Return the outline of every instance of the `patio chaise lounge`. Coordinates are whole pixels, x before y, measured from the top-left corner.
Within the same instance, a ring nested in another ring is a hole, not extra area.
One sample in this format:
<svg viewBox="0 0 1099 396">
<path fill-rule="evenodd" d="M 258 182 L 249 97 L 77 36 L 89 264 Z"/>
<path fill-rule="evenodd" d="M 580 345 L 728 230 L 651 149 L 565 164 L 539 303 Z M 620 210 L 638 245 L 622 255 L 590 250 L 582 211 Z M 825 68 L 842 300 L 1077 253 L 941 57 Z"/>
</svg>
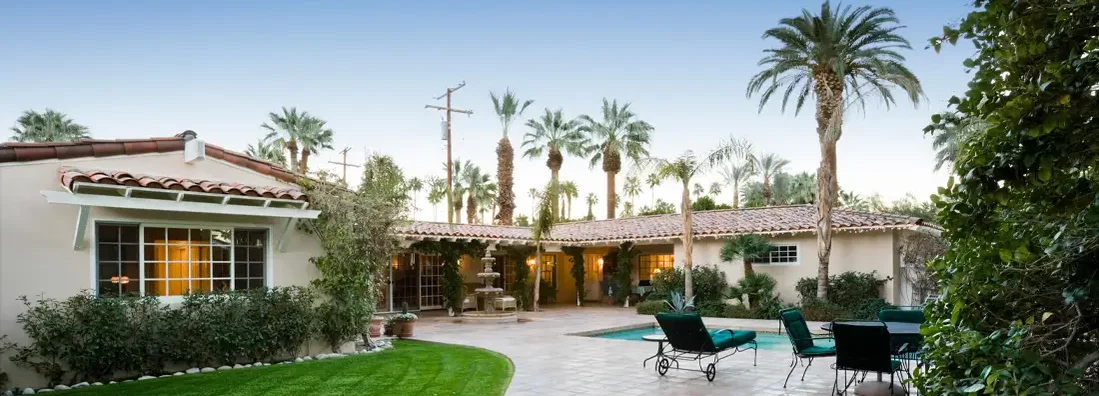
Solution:
<svg viewBox="0 0 1099 396">
<path fill-rule="evenodd" d="M 700 372 L 705 373 L 707 380 L 713 381 L 716 375 L 716 363 L 735 354 L 749 349 L 753 350 L 753 366 L 756 362 L 757 344 L 755 340 L 757 334 L 753 331 L 735 330 L 726 329 L 710 331 L 705 326 L 699 314 L 684 314 L 663 313 L 655 315 L 670 345 L 670 350 L 660 351 L 656 369 L 660 375 L 664 376 L 674 363 L 675 369 Z M 699 370 L 680 368 L 680 361 L 698 361 Z M 712 360 L 707 366 L 703 367 L 703 360 Z"/>
</svg>

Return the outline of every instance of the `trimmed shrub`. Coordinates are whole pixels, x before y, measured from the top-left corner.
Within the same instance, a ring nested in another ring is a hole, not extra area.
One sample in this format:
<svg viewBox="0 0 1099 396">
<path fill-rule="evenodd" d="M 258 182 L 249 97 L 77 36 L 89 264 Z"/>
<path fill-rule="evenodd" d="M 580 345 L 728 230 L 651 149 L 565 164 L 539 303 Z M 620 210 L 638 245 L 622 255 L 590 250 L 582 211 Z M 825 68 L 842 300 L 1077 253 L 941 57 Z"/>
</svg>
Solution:
<svg viewBox="0 0 1099 396">
<path fill-rule="evenodd" d="M 839 305 L 848 310 L 854 310 L 867 300 L 880 297 L 880 289 L 883 284 L 892 278 L 877 279 L 876 272 L 865 273 L 852 271 L 848 271 L 837 275 L 829 276 L 829 294 L 828 301 Z M 817 286 L 817 279 L 813 277 L 807 277 L 799 280 L 795 287 L 803 304 L 816 300 Z"/>
<path fill-rule="evenodd" d="M 818 301 L 813 300 L 802 305 L 800 309 L 804 317 L 808 321 L 832 321 L 841 318 L 846 318 L 850 316 L 847 310 L 835 303 Z"/>
<path fill-rule="evenodd" d="M 879 312 L 884 309 L 891 309 L 896 308 L 894 305 L 890 304 L 883 299 L 879 298 L 869 299 L 865 300 L 854 309 L 851 312 L 852 317 L 858 319 L 873 320 L 877 320 Z"/>
<path fill-rule="evenodd" d="M 692 271 L 694 296 L 696 305 L 713 301 L 724 301 L 726 292 L 729 287 L 723 272 L 712 266 L 700 265 L 694 267 Z M 653 292 L 647 300 L 665 299 L 673 292 L 684 293 L 684 270 L 680 267 L 673 270 L 664 270 L 654 275 L 652 279 Z"/>
<path fill-rule="evenodd" d="M 727 306 L 724 311 L 722 316 L 728 318 L 744 318 L 748 319 L 755 318 L 753 312 L 748 308 L 743 305 L 739 304 L 733 304 Z"/>
<path fill-rule="evenodd" d="M 636 308 L 637 314 L 648 315 L 654 315 L 658 313 L 672 312 L 668 306 L 665 301 L 645 301 L 637 304 Z"/>
<path fill-rule="evenodd" d="M 722 301 L 707 301 L 695 305 L 695 312 L 704 317 L 723 317 L 725 312 L 729 305 Z"/>
</svg>

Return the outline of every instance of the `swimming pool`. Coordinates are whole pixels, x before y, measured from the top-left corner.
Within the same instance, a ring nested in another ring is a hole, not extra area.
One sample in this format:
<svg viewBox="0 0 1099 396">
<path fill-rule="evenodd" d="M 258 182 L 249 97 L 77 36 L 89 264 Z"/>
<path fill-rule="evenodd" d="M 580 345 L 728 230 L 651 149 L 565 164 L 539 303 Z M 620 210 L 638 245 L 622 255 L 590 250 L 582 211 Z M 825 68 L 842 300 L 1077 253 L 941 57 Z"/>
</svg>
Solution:
<svg viewBox="0 0 1099 396">
<path fill-rule="evenodd" d="M 646 335 L 663 334 L 659 327 L 645 327 L 641 328 L 619 330 L 591 335 L 591 337 L 636 341 L 643 341 L 642 337 Z M 787 335 L 775 333 L 757 332 L 756 341 L 759 349 L 774 350 L 788 352 L 792 350 Z M 814 345 L 823 346 L 830 346 L 834 345 L 832 340 L 814 340 Z"/>
</svg>

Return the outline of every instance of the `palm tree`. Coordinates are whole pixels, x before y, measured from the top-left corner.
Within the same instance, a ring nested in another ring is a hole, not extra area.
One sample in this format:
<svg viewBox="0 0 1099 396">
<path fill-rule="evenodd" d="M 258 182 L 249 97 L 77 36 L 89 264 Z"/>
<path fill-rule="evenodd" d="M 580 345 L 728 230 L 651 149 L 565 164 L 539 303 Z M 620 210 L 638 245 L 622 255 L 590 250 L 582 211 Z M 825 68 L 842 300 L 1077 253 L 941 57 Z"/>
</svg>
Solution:
<svg viewBox="0 0 1099 396">
<path fill-rule="evenodd" d="M 647 147 L 650 143 L 653 127 L 648 123 L 639 119 L 629 108 L 629 102 L 619 107 L 617 100 L 610 102 L 604 98 L 602 109 L 602 121 L 597 121 L 586 115 L 579 116 L 585 125 L 580 129 L 588 135 L 589 145 L 587 149 L 591 157 L 590 167 L 594 168 L 596 164 L 602 162 L 602 168 L 607 176 L 606 198 L 607 219 L 615 218 L 616 196 L 615 176 L 622 168 L 622 156 L 637 161 L 649 155 Z"/>
<path fill-rule="evenodd" d="M 811 204 L 816 202 L 816 176 L 808 172 L 802 172 L 793 176 L 791 180 L 788 195 L 789 196 L 788 203 L 793 204 Z"/>
<path fill-rule="evenodd" d="M 623 191 L 624 195 L 629 198 L 630 207 L 632 208 L 635 197 L 641 193 L 641 185 L 639 177 L 635 175 L 630 175 L 632 176 L 627 176 Z"/>
<path fill-rule="evenodd" d="M 772 192 L 772 180 L 774 176 L 782 171 L 791 162 L 773 153 L 767 153 L 757 156 L 752 156 L 752 167 L 758 171 L 762 179 L 763 191 L 763 199 L 766 205 L 773 205 L 774 203 Z"/>
<path fill-rule="evenodd" d="M 693 238 L 691 193 L 690 189 L 692 178 L 702 175 L 723 162 L 728 158 L 742 153 L 746 148 L 736 140 L 730 140 L 719 144 L 717 148 L 701 158 L 689 150 L 675 159 L 645 158 L 638 162 L 638 170 L 653 168 L 661 178 L 673 178 L 682 184 L 681 214 L 683 226 L 683 240 L 685 252 L 684 272 L 685 291 L 685 298 L 690 299 L 693 295 L 693 281 L 691 273 L 693 266 Z"/>
<path fill-rule="evenodd" d="M 276 164 L 285 168 L 286 166 L 286 158 L 284 148 L 276 141 L 266 138 L 260 138 L 255 145 L 249 144 L 245 150 L 245 154 L 253 158 Z"/>
<path fill-rule="evenodd" d="M 715 197 L 715 198 L 719 196 L 722 191 L 722 187 L 720 183 L 718 182 L 712 182 L 709 189 L 709 193 Z"/>
<path fill-rule="evenodd" d="M 477 220 L 478 208 L 486 203 L 490 204 L 496 189 L 495 185 L 491 183 L 491 176 L 482 172 L 482 170 L 477 166 L 467 162 L 459 175 L 460 180 L 458 183 L 462 185 L 462 190 L 466 195 L 467 223 L 472 224 Z"/>
<path fill-rule="evenodd" d="M 32 110 L 26 110 L 16 121 L 17 126 L 11 128 L 13 135 L 11 140 L 17 142 L 56 142 L 73 141 L 90 138 L 89 130 L 86 126 L 76 123 L 63 113 L 47 108 L 42 114 Z"/>
<path fill-rule="evenodd" d="M 532 234 L 532 238 L 536 247 L 535 256 L 535 277 L 533 297 L 533 303 L 534 311 L 539 311 L 540 290 L 542 266 L 541 241 L 547 236 L 549 236 L 557 220 L 557 216 L 553 212 L 552 207 L 556 204 L 560 190 L 560 185 L 555 181 L 551 180 L 542 192 L 532 188 L 531 193 L 532 196 L 539 196 L 543 199 L 536 203 L 536 209 L 534 212 L 534 221 Z"/>
<path fill-rule="evenodd" d="M 701 197 L 701 196 L 705 194 L 705 189 L 701 183 L 697 182 L 695 183 L 694 183 L 692 191 L 695 196 L 696 199 Z"/>
<path fill-rule="evenodd" d="M 585 142 L 583 134 L 578 131 L 580 121 L 574 120 L 566 120 L 561 110 L 551 111 L 547 108 L 540 119 L 531 119 L 525 124 L 533 130 L 526 133 L 521 147 L 526 148 L 524 156 L 533 159 L 540 157 L 543 153 L 547 153 L 546 165 L 551 171 L 551 184 L 559 185 L 558 174 L 563 163 L 565 153 L 578 156 L 583 154 Z M 560 216 L 559 202 L 552 202 L 554 216 Z"/>
<path fill-rule="evenodd" d="M 305 175 L 308 171 L 308 166 L 310 155 L 318 153 L 321 149 L 332 149 L 333 133 L 331 129 L 326 128 L 326 121 L 315 117 L 310 116 L 305 118 L 301 129 L 301 133 L 298 142 L 301 151 L 300 168 L 300 172 Z"/>
<path fill-rule="evenodd" d="M 429 191 L 427 197 L 428 202 L 433 205 L 433 221 L 437 221 L 438 217 L 438 210 L 437 205 L 446 198 L 447 188 L 445 179 L 441 178 L 432 177 L 429 182 Z"/>
<path fill-rule="evenodd" d="M 654 173 L 647 175 L 646 182 L 650 189 L 651 199 L 650 206 L 655 206 L 655 187 L 661 184 L 663 180 L 657 174 Z"/>
<path fill-rule="evenodd" d="M 269 113 L 269 120 L 270 124 L 266 122 L 260 125 L 262 128 L 268 131 L 267 139 L 274 139 L 280 146 L 284 147 L 289 151 L 290 163 L 292 172 L 301 173 L 299 170 L 299 143 L 303 136 L 303 129 L 307 119 L 310 118 L 307 112 L 298 112 L 296 107 L 287 108 L 283 106 L 281 115 L 273 112 Z"/>
<path fill-rule="evenodd" d="M 462 176 L 466 173 L 465 169 L 474 167 L 474 165 L 468 160 L 463 163 L 459 158 L 454 158 L 451 169 L 456 176 L 453 181 L 452 191 L 451 195 L 452 201 L 450 204 L 453 209 L 455 223 L 461 223 L 460 219 L 461 211 L 464 205 L 463 198 L 466 192 L 465 177 Z M 446 170 L 445 162 L 443 170 Z"/>
<path fill-rule="evenodd" d="M 590 192 L 586 198 L 586 203 L 588 206 L 588 213 L 585 220 L 594 220 L 595 218 L 593 211 L 593 206 L 598 203 L 598 197 L 594 192 Z"/>
<path fill-rule="evenodd" d="M 840 190 L 838 206 L 851 210 L 866 211 L 870 210 L 870 202 L 858 194 L 851 192 Z"/>
<path fill-rule="evenodd" d="M 572 218 L 571 213 L 571 204 L 572 200 L 579 197 L 578 187 L 573 181 L 567 181 L 560 184 L 561 195 L 566 199 L 565 215 L 560 218 L 570 219 Z"/>
<path fill-rule="evenodd" d="M 900 88 L 916 106 L 923 92 L 920 82 L 904 64 L 905 58 L 897 50 L 911 50 L 911 44 L 897 33 L 902 26 L 891 8 L 864 6 L 853 8 L 849 6 L 832 8 L 829 1 L 824 1 L 817 16 L 805 9 L 799 17 L 781 19 L 778 27 L 767 30 L 762 37 L 776 39 L 781 44 L 776 48 L 765 50 L 765 57 L 758 62 L 764 69 L 750 79 L 746 95 L 760 94 L 760 112 L 774 93 L 784 87 L 782 106 L 784 111 L 792 95 L 796 92 L 795 115 L 799 113 L 807 99 L 812 96 L 816 105 L 816 130 L 821 152 L 821 160 L 817 177 L 817 197 L 818 219 L 816 224 L 818 240 L 818 297 L 826 301 L 832 230 L 832 208 L 838 189 L 836 166 L 836 145 L 842 133 L 842 117 L 848 102 L 865 111 L 865 92 L 878 97 L 888 108 L 896 104 L 892 90 Z"/>
<path fill-rule="evenodd" d="M 528 191 L 528 195 L 532 200 L 532 217 L 537 215 L 535 212 L 538 202 L 538 198 L 540 197 L 540 193 L 537 188 L 532 187 Z"/>
<path fill-rule="evenodd" d="M 934 171 L 938 171 L 945 165 L 954 163 L 960 147 L 969 139 L 984 132 L 988 128 L 988 124 L 984 120 L 972 118 L 966 118 L 955 112 L 945 114 L 943 122 L 945 126 L 934 135 L 932 143 L 934 151 L 936 150 Z"/>
<path fill-rule="evenodd" d="M 627 202 L 624 204 L 623 211 L 623 216 L 626 217 L 630 217 L 634 215 L 634 210 L 633 203 L 631 202 Z"/>
<path fill-rule="evenodd" d="M 509 139 L 509 129 L 515 118 L 520 117 L 527 107 L 532 104 L 534 100 L 526 100 L 521 103 L 510 89 L 506 89 L 503 96 L 499 97 L 494 93 L 490 91 L 490 97 L 493 103 L 495 112 L 499 119 L 502 127 L 502 137 L 499 141 L 496 149 L 497 159 L 497 178 L 498 196 L 496 200 L 499 207 L 500 225 L 511 225 L 515 206 L 513 189 L 514 183 L 513 175 L 514 167 L 514 151 Z"/>
<path fill-rule="evenodd" d="M 748 154 L 740 158 L 735 158 L 727 162 L 719 171 L 724 183 L 732 186 L 733 201 L 732 208 L 740 208 L 741 186 L 745 185 L 749 180 L 757 174 L 757 171 L 753 164 L 754 155 Z"/>
<path fill-rule="evenodd" d="M 413 192 L 413 219 L 415 216 L 418 211 L 418 193 L 424 189 L 425 185 L 424 181 L 418 177 L 414 177 L 409 179 L 407 184 L 407 188 Z"/>
</svg>

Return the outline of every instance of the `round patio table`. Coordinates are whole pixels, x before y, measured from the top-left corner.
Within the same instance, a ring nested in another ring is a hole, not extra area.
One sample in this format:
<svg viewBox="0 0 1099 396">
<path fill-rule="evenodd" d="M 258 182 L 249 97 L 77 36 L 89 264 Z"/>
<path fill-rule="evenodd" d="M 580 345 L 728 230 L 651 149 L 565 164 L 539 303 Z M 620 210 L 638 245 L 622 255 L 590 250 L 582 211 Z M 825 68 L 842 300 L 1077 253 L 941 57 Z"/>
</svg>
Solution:
<svg viewBox="0 0 1099 396">
<path fill-rule="evenodd" d="M 864 321 L 845 321 L 844 324 L 875 326 L 885 324 L 891 336 L 914 336 L 920 334 L 920 323 L 898 322 Z M 891 395 L 889 384 L 882 381 L 882 374 L 878 372 L 878 381 L 867 381 L 856 387 L 854 394 L 864 396 Z M 822 324 L 821 329 L 832 333 L 832 322 Z M 892 395 L 903 395 L 903 390 L 899 387 L 895 386 L 893 390 Z"/>
<path fill-rule="evenodd" d="M 658 342 L 658 349 L 656 354 L 648 358 L 643 361 L 643 366 L 644 368 L 649 360 L 656 359 L 663 356 L 664 344 L 667 340 L 666 336 L 662 333 L 656 334 L 645 335 L 641 338 L 645 341 L 654 342 Z M 654 369 L 656 368 L 654 365 Z"/>
</svg>

